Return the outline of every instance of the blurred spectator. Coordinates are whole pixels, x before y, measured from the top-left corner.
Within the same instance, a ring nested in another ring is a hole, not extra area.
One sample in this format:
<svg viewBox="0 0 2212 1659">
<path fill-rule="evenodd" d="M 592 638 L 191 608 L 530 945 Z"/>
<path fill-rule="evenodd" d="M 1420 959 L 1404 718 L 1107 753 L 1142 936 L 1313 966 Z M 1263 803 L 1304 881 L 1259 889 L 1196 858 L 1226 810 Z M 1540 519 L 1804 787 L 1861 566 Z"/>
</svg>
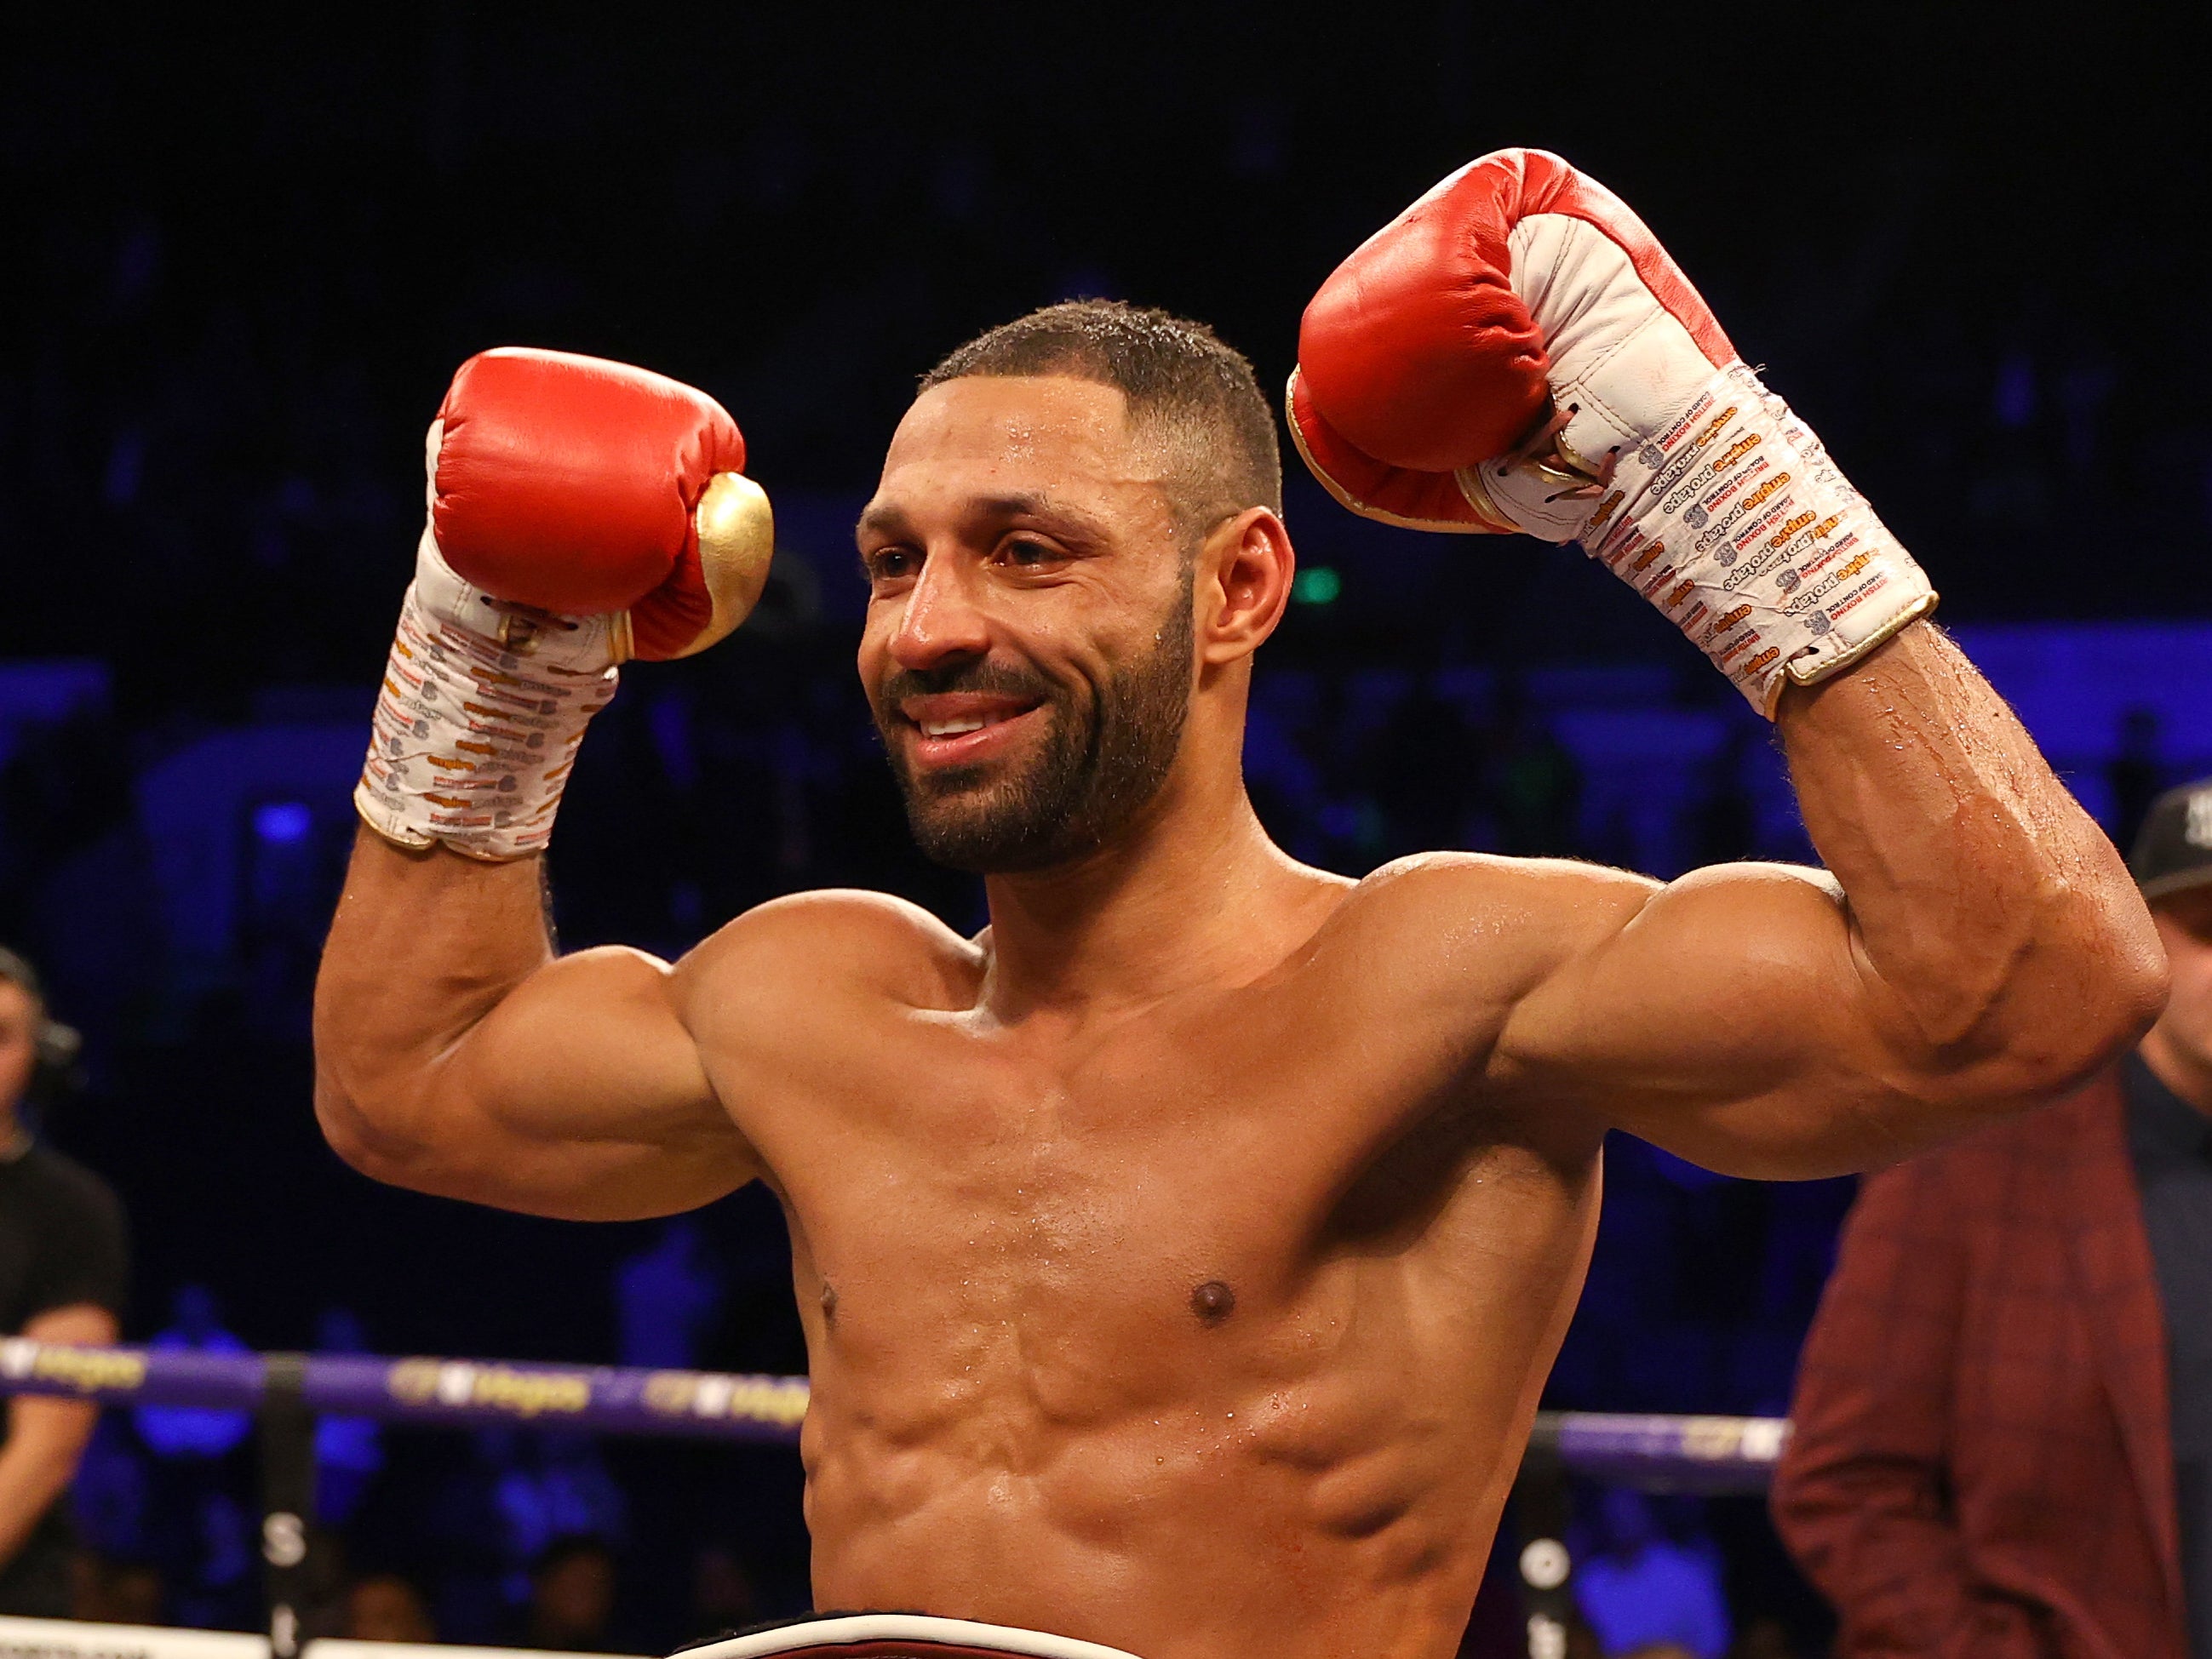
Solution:
<svg viewBox="0 0 2212 1659">
<path fill-rule="evenodd" d="M 1572 1581 L 1577 1605 L 1598 1637 L 1604 1659 L 1625 1659 L 1625 1656 L 1680 1651 L 1697 1659 L 1723 1659 L 1731 1633 L 1715 1550 L 1681 1545 L 1662 1534 L 1645 1495 L 1630 1487 L 1605 1488 L 1600 1504 L 1598 1548 L 1582 1561 Z"/>
<path fill-rule="evenodd" d="M 694 1565 L 690 1641 L 703 1641 L 744 1628 L 762 1617 L 758 1591 L 748 1570 L 735 1551 L 726 1544 L 712 1543 L 699 1550 Z"/>
<path fill-rule="evenodd" d="M 1996 1659 L 2093 1653 L 2164 1659 L 2212 1655 L 2212 778 L 2159 798 L 2130 859 L 2173 969 L 2172 1001 L 2137 1049 L 2070 1098 L 1868 1179 L 1800 1368 L 1794 1436 L 1778 1473 L 1772 1506 L 1784 1538 L 1840 1616 L 1839 1656 L 1968 1654 Z"/>
<path fill-rule="evenodd" d="M 71 1563 L 72 1591 L 70 1618 L 89 1622 L 144 1626 L 157 1625 L 162 1621 L 164 1595 L 160 1571 L 149 1564 L 112 1559 L 94 1550 L 79 1549 Z"/>
<path fill-rule="evenodd" d="M 706 1249 L 698 1222 L 679 1217 L 665 1224 L 655 1244 L 621 1262 L 615 1275 L 622 1364 L 648 1369 L 691 1369 L 696 1366 L 700 1342 L 719 1313 L 726 1291 L 725 1276 Z"/>
<path fill-rule="evenodd" d="M 171 1616 L 181 1624 L 211 1628 L 250 1620 L 254 1615 L 257 1525 L 245 1502 L 238 1468 L 252 1431 L 252 1418 L 245 1412 L 147 1406 L 131 1413 L 138 1437 L 152 1454 L 149 1500 L 150 1544 L 165 1571 Z M 150 1340 L 154 1349 L 244 1354 L 247 1345 L 223 1326 L 218 1300 L 205 1285 L 186 1284 L 173 1298 L 171 1323 Z"/>
<path fill-rule="evenodd" d="M 1431 678 L 1424 677 L 1389 716 L 1376 743 L 1374 793 L 1385 825 L 1382 854 L 1386 860 L 1422 851 L 1456 848 L 1467 844 L 1467 825 L 1480 775 L 1480 747 L 1474 732 L 1459 708 L 1437 693 Z"/>
<path fill-rule="evenodd" d="M 347 1589 L 343 1635 L 351 1640 L 426 1644 L 438 1639 L 422 1594 L 410 1579 L 393 1572 L 376 1572 L 358 1578 Z"/>
<path fill-rule="evenodd" d="M 622 1536 L 627 1522 L 627 1501 L 607 1470 L 596 1440 L 580 1432 L 548 1431 L 520 1438 L 515 1458 L 495 1480 L 495 1499 L 505 1525 L 510 1559 L 520 1564 L 539 1561 L 562 1540 L 582 1537 L 611 1538 Z"/>
<path fill-rule="evenodd" d="M 368 1486 L 385 1464 L 380 1426 L 373 1419 L 326 1415 L 317 1419 L 315 1435 L 317 1517 L 324 1526 L 343 1526 L 357 1510 Z M 344 1308 L 329 1308 L 317 1316 L 316 1347 L 321 1353 L 356 1355 L 368 1352 L 366 1334 L 357 1316 Z"/>
<path fill-rule="evenodd" d="M 555 1540 L 532 1566 L 521 1645 L 540 1649 L 582 1652 L 610 1652 L 609 1631 L 616 1599 L 616 1568 L 611 1553 L 599 1538 L 573 1534 Z"/>
<path fill-rule="evenodd" d="M 1498 735 L 1486 779 L 1504 854 L 1521 856 L 1571 856 L 1579 850 L 1578 819 L 1583 782 L 1578 765 L 1516 679 L 1502 682 L 1498 696 Z"/>
<path fill-rule="evenodd" d="M 140 1407 L 132 1414 L 141 1438 L 159 1456 L 172 1459 L 218 1459 L 237 1448 L 252 1431 L 252 1416 L 247 1413 L 173 1407 Z M 188 1284 L 177 1290 L 172 1304 L 172 1323 L 151 1338 L 149 1346 L 156 1350 L 241 1354 L 250 1352 L 245 1343 L 222 1324 L 219 1304 L 212 1291 L 204 1285 Z"/>
<path fill-rule="evenodd" d="M 2106 775 L 2112 798 L 2111 832 L 2117 846 L 2132 847 L 2154 800 L 2166 786 L 2168 775 L 2160 755 L 2161 723 L 2156 710 L 2140 706 L 2126 709 L 2121 717 L 2114 756 L 2106 765 Z"/>
<path fill-rule="evenodd" d="M 116 1196 L 98 1176 L 34 1139 L 21 1110 L 40 1070 L 62 1058 L 67 1040 L 50 1018 L 38 977 L 23 958 L 0 949 L 0 1334 L 61 1344 L 104 1346 L 117 1340 L 127 1269 L 124 1221 Z M 94 1428 L 96 1407 L 79 1401 L 21 1393 L 8 1400 L 5 1439 L 0 1442 L 0 1613 L 63 1618 L 70 1610 L 71 1534 L 63 1498 Z"/>
<path fill-rule="evenodd" d="M 1795 1659 L 1795 1652 L 1784 1624 L 1778 1619 L 1770 1616 L 1758 1618 L 1747 1623 L 1730 1652 L 1729 1659 Z"/>
<path fill-rule="evenodd" d="M 1704 800 L 1693 810 L 1693 860 L 1698 866 L 1755 857 L 1758 836 L 1757 813 L 1746 777 L 1749 752 L 1763 734 L 1748 721 L 1734 721 L 1706 769 Z"/>
<path fill-rule="evenodd" d="M 149 1487 L 146 1456 L 123 1413 L 102 1413 L 80 1463 L 71 1494 L 71 1516 L 86 1547 L 115 1559 L 146 1559 L 150 1543 L 149 1525 Z"/>
<path fill-rule="evenodd" d="M 514 1607 L 527 1590 L 520 1566 L 528 1558 L 515 1555 L 497 1488 L 522 1457 L 522 1431 L 504 1424 L 475 1429 L 469 1436 L 467 1462 L 447 1473 L 432 1502 L 425 1529 L 441 1570 L 434 1586 L 434 1620 L 447 1640 L 489 1644 L 504 1639 Z"/>
</svg>

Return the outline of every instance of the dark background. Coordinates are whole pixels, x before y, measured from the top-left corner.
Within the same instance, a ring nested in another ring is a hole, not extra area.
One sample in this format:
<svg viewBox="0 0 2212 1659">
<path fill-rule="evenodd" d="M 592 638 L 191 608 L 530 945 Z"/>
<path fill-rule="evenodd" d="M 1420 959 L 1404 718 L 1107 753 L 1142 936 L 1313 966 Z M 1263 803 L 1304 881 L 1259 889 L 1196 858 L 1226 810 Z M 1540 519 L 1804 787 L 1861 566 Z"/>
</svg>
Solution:
<svg viewBox="0 0 2212 1659">
<path fill-rule="evenodd" d="M 314 792 L 309 832 L 246 836 L 231 929 L 212 957 L 163 933 L 158 870 L 179 809 L 151 805 L 148 781 L 222 734 L 364 724 L 419 523 L 421 434 L 455 364 L 483 347 L 523 342 L 629 359 L 708 388 L 736 415 L 781 514 L 786 568 L 761 623 L 699 662 L 639 670 L 586 748 L 552 862 L 566 941 L 620 938 L 670 951 L 774 891 L 839 880 L 891 886 L 969 922 L 975 890 L 914 860 L 867 737 L 849 661 L 859 593 L 846 532 L 920 372 L 973 331 L 1058 297 L 1109 294 L 1206 319 L 1279 386 L 1304 298 L 1352 246 L 1461 161 L 1504 143 L 1554 148 L 1626 196 L 1932 571 L 1954 623 L 2205 618 L 2212 520 L 2212 335 L 2199 260 L 2208 188 L 2202 9 L 1849 7 L 1817 18 L 1775 8 L 730 6 L 709 9 L 405 5 L 234 16 L 78 7 L 1 33 L 0 659 L 97 664 L 101 689 L 0 747 L 0 935 L 41 957 L 92 1042 L 88 1092 L 53 1109 L 52 1132 L 123 1188 L 139 1237 L 135 1336 L 161 1327 L 179 1286 L 207 1283 L 249 1344 L 305 1346 L 321 1309 L 355 1309 L 376 1349 L 599 1360 L 616 1352 L 611 1273 L 656 1232 L 537 1223 L 376 1188 L 336 1164 L 308 1116 L 304 992 L 349 827 Z M 1296 610 L 1262 668 L 1291 687 L 1285 764 L 1255 779 L 1271 825 L 1300 854 L 1353 873 L 1424 840 L 1621 857 L 1544 790 L 1560 751 L 1538 716 L 1559 665 L 1599 665 L 1674 707 L 1740 721 L 1683 644 L 1571 552 L 1382 532 L 1344 515 L 1297 477 L 1289 518 L 1305 560 L 1340 572 L 1342 599 Z M 1787 1190 L 1712 1182 L 1626 1146 L 1591 1296 L 1553 1393 L 1563 1404 L 1659 1409 L 1778 1409 L 1848 1184 Z M 702 1362 L 775 1371 L 803 1366 L 774 1211 L 755 1193 L 705 1213 L 728 1284 Z M 801 1595 L 792 1469 L 753 1458 L 708 1497 L 635 1448 L 634 1510 L 678 1501 L 690 1528 L 744 1537 L 768 1603 Z M 1374 672 L 1413 669 L 1474 688 L 1461 725 L 1400 692 L 1374 744 L 1350 713 Z M 1760 850 L 1747 809 L 1700 798 L 1675 863 Z M 1466 763 L 1461 793 L 1406 784 Z M 245 811 L 291 800 L 255 783 Z"/>
</svg>

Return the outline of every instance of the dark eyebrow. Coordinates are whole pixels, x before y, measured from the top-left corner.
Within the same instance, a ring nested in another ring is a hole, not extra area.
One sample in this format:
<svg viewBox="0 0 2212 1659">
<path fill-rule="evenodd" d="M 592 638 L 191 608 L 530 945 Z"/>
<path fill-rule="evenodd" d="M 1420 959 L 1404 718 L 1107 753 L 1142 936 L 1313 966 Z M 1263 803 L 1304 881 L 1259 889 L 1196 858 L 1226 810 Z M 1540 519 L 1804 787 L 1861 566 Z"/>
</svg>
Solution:
<svg viewBox="0 0 2212 1659">
<path fill-rule="evenodd" d="M 1085 509 L 1042 494 L 1020 493 L 981 498 L 974 505 L 980 515 L 1001 520 L 1027 517 L 1048 521 L 1061 520 L 1090 535 L 1102 537 L 1107 532 L 1105 524 Z"/>
<path fill-rule="evenodd" d="M 872 532 L 895 538 L 910 531 L 909 521 L 897 507 L 872 502 L 863 512 L 856 524 L 854 533 L 856 540 Z"/>
<path fill-rule="evenodd" d="M 967 511 L 974 517 L 995 521 L 1024 518 L 1062 521 L 1089 538 L 1103 540 L 1109 533 L 1104 523 L 1084 510 L 1036 493 L 1022 492 L 1006 495 L 979 497 L 969 503 Z M 909 539 L 914 536 L 910 520 L 896 505 L 872 503 L 864 510 L 855 527 L 856 539 L 873 533 L 889 538 Z"/>
</svg>

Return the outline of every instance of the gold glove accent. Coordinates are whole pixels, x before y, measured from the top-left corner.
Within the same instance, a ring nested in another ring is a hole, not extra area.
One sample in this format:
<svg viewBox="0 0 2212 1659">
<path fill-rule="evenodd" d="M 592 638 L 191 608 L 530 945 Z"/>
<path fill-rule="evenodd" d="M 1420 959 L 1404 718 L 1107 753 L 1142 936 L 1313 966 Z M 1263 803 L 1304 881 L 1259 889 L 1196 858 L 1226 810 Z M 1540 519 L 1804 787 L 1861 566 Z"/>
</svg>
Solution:
<svg viewBox="0 0 2212 1659">
<path fill-rule="evenodd" d="M 757 483 L 735 471 L 714 474 L 693 514 L 702 576 L 712 605 L 710 623 L 676 657 L 695 655 L 725 638 L 744 622 L 760 600 L 769 572 L 775 545 L 773 513 L 766 493 Z M 616 619 L 617 661 L 629 660 L 635 653 L 629 617 L 626 611 Z"/>
</svg>

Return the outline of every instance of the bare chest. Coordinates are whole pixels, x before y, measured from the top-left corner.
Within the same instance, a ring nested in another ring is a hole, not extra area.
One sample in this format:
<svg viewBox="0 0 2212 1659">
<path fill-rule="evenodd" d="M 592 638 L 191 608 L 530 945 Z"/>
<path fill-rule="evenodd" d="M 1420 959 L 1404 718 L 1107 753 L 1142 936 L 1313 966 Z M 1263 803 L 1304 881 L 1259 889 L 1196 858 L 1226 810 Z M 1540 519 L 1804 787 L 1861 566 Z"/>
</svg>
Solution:
<svg viewBox="0 0 2212 1659">
<path fill-rule="evenodd" d="M 1402 1364 L 1404 1343 L 1441 1327 L 1414 1314 L 1430 1281 L 1453 1282 L 1458 1257 L 1546 1243 L 1574 1202 L 1513 1150 L 1490 1143 L 1449 1069 L 1370 1042 L 1199 1041 L 1165 1022 L 1064 1054 L 1039 1054 L 981 1038 L 954 1019 L 923 1019 L 867 1044 L 781 1103 L 755 1135 L 792 1221 L 799 1292 L 821 1382 L 895 1377 L 915 1409 L 973 1413 L 980 1395 L 1010 1395 L 1061 1421 L 1103 1420 L 1170 1401 L 1296 1389 L 1348 1363 Z"/>
</svg>

